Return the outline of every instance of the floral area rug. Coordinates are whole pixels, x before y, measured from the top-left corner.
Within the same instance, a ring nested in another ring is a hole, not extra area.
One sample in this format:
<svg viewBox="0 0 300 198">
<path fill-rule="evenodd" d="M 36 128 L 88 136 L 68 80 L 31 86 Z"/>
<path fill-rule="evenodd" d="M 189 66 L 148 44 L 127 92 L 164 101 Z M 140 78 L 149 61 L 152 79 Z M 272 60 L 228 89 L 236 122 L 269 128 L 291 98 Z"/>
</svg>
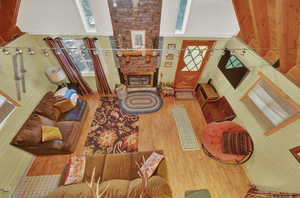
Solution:
<svg viewBox="0 0 300 198">
<path fill-rule="evenodd" d="M 137 115 L 129 114 L 124 112 L 120 109 L 118 105 L 118 101 L 116 97 L 103 97 L 100 99 L 102 103 L 96 110 L 91 126 L 91 130 L 88 135 L 85 145 L 86 148 L 85 153 L 88 154 L 94 154 L 98 153 L 103 154 L 119 153 L 126 152 L 134 152 L 138 151 L 138 129 L 137 122 L 139 118 Z"/>
</svg>

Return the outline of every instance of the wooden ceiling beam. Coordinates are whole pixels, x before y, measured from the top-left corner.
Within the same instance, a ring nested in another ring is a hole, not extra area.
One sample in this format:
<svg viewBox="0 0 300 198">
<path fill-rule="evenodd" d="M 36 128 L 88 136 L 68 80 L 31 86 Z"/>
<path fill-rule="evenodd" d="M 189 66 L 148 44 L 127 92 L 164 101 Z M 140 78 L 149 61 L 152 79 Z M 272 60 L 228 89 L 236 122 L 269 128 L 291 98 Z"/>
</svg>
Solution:
<svg viewBox="0 0 300 198">
<path fill-rule="evenodd" d="M 240 32 L 238 35 L 239 38 L 248 44 L 249 43 L 254 39 L 255 34 L 252 20 L 250 8 L 248 1 L 234 0 L 232 0 L 235 11 L 240 28 Z"/>
<path fill-rule="evenodd" d="M 297 59 L 297 46 L 299 30 L 300 1 L 298 0 L 281 0 L 282 13 L 281 16 L 281 21 L 280 28 L 281 26 L 280 47 L 280 66 L 279 70 L 284 73 L 288 72 L 292 67 L 296 65 Z"/>
<path fill-rule="evenodd" d="M 17 26 L 16 27 L 18 13 L 21 0 L 6 0 L 2 1 L 0 0 L 0 21 L 1 19 L 0 28 L 0 46 L 5 44 L 9 42 L 15 38 L 23 34 Z"/>
<path fill-rule="evenodd" d="M 267 0 L 249 0 L 249 3 L 251 14 L 253 24 L 255 35 L 256 40 L 258 44 L 258 48 L 257 51 L 261 56 L 265 56 L 267 53 L 270 47 L 270 33 L 269 28 L 268 13 Z"/>
</svg>

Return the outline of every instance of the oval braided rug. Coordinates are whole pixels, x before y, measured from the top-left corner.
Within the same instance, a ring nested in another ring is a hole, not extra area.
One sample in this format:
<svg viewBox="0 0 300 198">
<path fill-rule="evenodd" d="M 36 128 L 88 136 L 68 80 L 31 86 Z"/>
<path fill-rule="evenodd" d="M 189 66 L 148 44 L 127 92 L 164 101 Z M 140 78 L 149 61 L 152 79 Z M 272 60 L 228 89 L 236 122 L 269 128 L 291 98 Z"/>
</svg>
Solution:
<svg viewBox="0 0 300 198">
<path fill-rule="evenodd" d="M 158 93 L 150 91 L 136 91 L 134 92 L 129 92 L 125 99 L 121 100 L 119 104 L 119 106 L 124 112 L 132 114 L 141 114 L 152 113 L 158 111 L 161 107 L 163 103 L 163 101 L 161 97 Z"/>
</svg>

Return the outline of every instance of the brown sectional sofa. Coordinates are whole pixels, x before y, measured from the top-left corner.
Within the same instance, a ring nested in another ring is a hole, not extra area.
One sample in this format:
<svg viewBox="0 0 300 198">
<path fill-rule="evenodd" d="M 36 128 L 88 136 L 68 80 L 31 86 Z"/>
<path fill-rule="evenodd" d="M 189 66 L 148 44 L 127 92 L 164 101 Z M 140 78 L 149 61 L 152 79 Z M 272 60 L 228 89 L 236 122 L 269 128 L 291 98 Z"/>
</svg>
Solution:
<svg viewBox="0 0 300 198">
<path fill-rule="evenodd" d="M 147 159 L 153 151 L 148 151 L 146 152 L 127 153 L 119 154 L 95 155 L 87 156 L 86 166 L 84 176 L 83 183 L 64 186 L 60 186 L 54 191 L 48 194 L 45 198 L 75 198 L 79 197 L 84 198 L 90 198 L 94 197 L 93 192 L 87 185 L 86 182 L 91 182 L 92 173 L 95 166 L 96 168 L 94 180 L 95 181 L 100 177 L 101 179 L 100 189 L 104 190 L 109 183 L 107 191 L 102 198 L 139 198 L 142 182 L 138 175 L 138 169 L 136 162 L 142 163 L 143 159 L 143 155 Z M 166 159 L 162 160 L 153 176 L 149 179 L 147 187 L 145 191 L 145 197 L 150 198 L 171 198 L 172 196 L 171 190 L 168 184 Z M 155 151 L 155 152 L 163 154 L 162 151 Z"/>
<path fill-rule="evenodd" d="M 79 100 L 75 108 L 70 111 L 65 113 L 61 113 L 53 104 L 55 103 L 54 92 L 48 92 L 42 99 L 33 112 L 25 122 L 17 134 L 12 140 L 11 144 L 29 152 L 36 155 L 55 154 L 65 154 L 74 152 L 81 133 L 81 128 L 86 118 L 88 110 L 87 102 L 83 100 Z M 42 125 L 54 126 L 59 128 L 63 136 L 63 140 L 57 140 L 46 142 L 41 142 L 41 127 Z"/>
</svg>

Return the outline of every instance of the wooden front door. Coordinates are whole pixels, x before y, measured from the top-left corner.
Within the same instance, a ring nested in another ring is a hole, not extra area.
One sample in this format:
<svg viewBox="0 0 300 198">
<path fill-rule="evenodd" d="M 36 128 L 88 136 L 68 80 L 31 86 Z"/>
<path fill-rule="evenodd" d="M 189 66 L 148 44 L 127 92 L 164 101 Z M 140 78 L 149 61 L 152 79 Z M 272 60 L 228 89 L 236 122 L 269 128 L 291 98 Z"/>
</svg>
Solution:
<svg viewBox="0 0 300 198">
<path fill-rule="evenodd" d="M 196 88 L 199 79 L 209 58 L 210 54 L 209 51 L 212 47 L 215 42 L 215 41 L 210 40 L 206 41 L 186 40 L 184 40 L 182 45 L 176 73 L 175 77 L 175 81 L 174 83 L 175 89 L 188 90 L 192 90 Z"/>
</svg>

